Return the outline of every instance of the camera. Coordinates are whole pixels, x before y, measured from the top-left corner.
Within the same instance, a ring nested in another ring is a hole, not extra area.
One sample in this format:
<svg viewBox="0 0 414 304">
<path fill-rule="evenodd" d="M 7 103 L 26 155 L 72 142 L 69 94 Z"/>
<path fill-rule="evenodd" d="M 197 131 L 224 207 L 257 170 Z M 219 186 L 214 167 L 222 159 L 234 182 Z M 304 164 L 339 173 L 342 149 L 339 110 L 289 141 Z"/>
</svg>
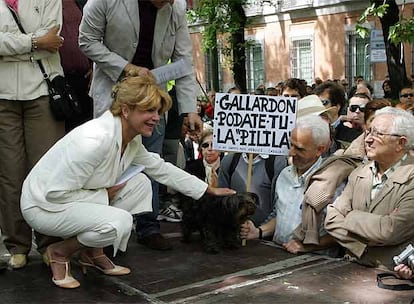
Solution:
<svg viewBox="0 0 414 304">
<path fill-rule="evenodd" d="M 396 265 L 402 264 L 406 264 L 407 265 L 412 269 L 414 270 L 414 248 L 412 244 L 410 244 L 398 255 L 393 257 L 393 260 Z"/>
</svg>

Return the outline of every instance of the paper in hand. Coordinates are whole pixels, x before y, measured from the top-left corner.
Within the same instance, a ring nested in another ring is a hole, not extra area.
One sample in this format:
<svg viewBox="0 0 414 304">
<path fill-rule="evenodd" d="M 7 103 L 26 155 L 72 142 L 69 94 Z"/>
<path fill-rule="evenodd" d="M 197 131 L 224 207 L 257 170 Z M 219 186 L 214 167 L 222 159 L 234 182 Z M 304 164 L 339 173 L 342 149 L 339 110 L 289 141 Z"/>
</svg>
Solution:
<svg viewBox="0 0 414 304">
<path fill-rule="evenodd" d="M 172 63 L 161 66 L 150 71 L 156 79 L 156 81 L 159 85 L 168 81 L 178 79 L 193 73 L 193 68 L 191 62 L 183 59 L 179 59 L 179 60 Z"/>
<path fill-rule="evenodd" d="M 131 164 L 122 174 L 118 179 L 115 184 L 116 185 L 122 184 L 123 183 L 127 181 L 136 175 L 141 172 L 145 169 L 145 166 L 138 164 Z"/>
</svg>

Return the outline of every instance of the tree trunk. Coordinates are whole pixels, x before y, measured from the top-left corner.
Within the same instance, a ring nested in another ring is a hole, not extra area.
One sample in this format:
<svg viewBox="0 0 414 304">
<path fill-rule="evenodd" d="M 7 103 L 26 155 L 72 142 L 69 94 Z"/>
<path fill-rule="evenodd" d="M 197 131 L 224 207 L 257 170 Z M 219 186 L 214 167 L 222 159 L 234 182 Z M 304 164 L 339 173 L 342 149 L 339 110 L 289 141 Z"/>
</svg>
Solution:
<svg viewBox="0 0 414 304">
<path fill-rule="evenodd" d="M 210 62 L 211 66 L 209 67 L 211 72 L 211 81 L 212 89 L 217 92 L 221 91 L 220 90 L 219 81 L 219 68 L 218 55 L 218 51 L 216 47 L 209 49 L 210 57 Z"/>
<path fill-rule="evenodd" d="M 243 8 L 241 4 L 236 1 L 231 1 L 232 4 L 231 7 L 232 20 L 234 21 L 234 26 L 237 26 L 237 29 L 231 33 L 231 37 L 233 57 L 233 71 L 235 83 L 240 89 L 242 93 L 246 93 L 247 89 L 246 82 L 246 68 L 245 45 L 245 40 L 244 31 L 247 19 Z"/>
<path fill-rule="evenodd" d="M 399 8 L 395 1 L 396 0 L 387 0 L 386 2 L 389 6 L 384 16 L 380 19 L 382 27 L 386 51 L 387 63 L 389 78 L 390 78 L 392 91 L 391 92 L 392 99 L 397 100 L 399 97 L 399 92 L 403 86 L 408 85 L 409 81 L 407 77 L 406 72 L 405 62 L 402 43 L 394 44 L 388 39 L 390 27 L 398 22 L 399 22 Z M 383 0 L 374 0 L 373 2 L 378 6 L 383 4 Z"/>
</svg>

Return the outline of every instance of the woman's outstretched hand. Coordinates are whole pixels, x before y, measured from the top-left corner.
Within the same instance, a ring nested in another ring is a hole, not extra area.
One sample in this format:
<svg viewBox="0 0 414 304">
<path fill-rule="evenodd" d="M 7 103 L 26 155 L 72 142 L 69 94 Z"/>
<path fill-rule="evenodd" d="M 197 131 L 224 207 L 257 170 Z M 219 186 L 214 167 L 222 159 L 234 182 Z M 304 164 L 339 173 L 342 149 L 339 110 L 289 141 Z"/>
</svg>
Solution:
<svg viewBox="0 0 414 304">
<path fill-rule="evenodd" d="M 218 196 L 223 196 L 232 195 L 236 194 L 236 191 L 228 188 L 219 188 L 208 186 L 206 193 L 211 195 Z"/>
</svg>

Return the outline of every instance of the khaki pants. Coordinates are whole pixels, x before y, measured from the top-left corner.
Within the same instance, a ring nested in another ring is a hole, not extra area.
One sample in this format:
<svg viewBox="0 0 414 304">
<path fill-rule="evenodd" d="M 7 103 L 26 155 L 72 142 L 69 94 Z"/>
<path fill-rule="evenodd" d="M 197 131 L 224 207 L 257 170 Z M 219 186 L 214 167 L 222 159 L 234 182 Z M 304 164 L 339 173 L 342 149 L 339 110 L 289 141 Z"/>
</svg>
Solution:
<svg viewBox="0 0 414 304">
<path fill-rule="evenodd" d="M 21 253 L 26 254 L 30 251 L 32 240 L 32 231 L 23 218 L 20 209 L 20 198 L 23 181 L 30 170 L 48 149 L 59 139 L 64 135 L 64 123 L 55 121 L 49 109 L 48 96 L 43 96 L 37 99 L 28 101 L 12 101 L 0 99 L 0 225 L 4 243 L 11 254 Z M 36 234 L 36 239 L 39 251 L 43 251 L 47 245 L 57 240 Z"/>
</svg>

